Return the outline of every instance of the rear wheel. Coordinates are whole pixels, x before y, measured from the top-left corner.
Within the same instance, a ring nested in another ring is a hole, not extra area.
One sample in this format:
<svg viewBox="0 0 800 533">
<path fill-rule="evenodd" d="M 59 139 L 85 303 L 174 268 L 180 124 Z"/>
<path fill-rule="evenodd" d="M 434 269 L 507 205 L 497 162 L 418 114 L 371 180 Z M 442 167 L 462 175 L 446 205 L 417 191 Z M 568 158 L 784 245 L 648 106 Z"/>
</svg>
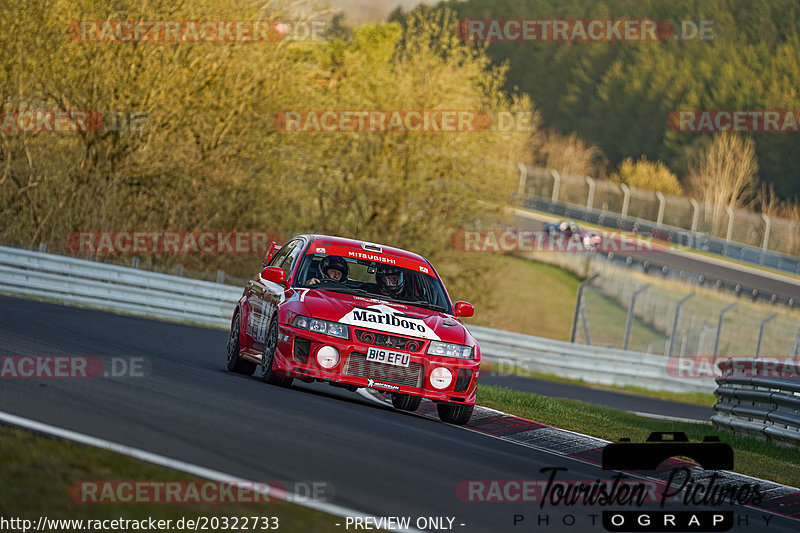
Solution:
<svg viewBox="0 0 800 533">
<path fill-rule="evenodd" d="M 240 358 L 239 355 L 241 347 L 240 342 L 240 324 L 238 312 L 234 317 L 227 345 L 226 368 L 230 371 L 247 375 L 252 375 L 256 369 L 256 364 Z"/>
<path fill-rule="evenodd" d="M 264 351 L 262 355 L 260 367 L 260 371 L 261 378 L 264 382 L 280 386 L 289 386 L 292 382 L 294 378 L 288 377 L 280 377 L 275 374 L 272 369 L 275 355 L 277 349 L 278 333 L 278 323 L 276 317 L 271 323 L 264 344 Z"/>
<path fill-rule="evenodd" d="M 391 397 L 393 406 L 397 409 L 408 411 L 416 411 L 421 404 L 422 398 L 418 396 L 414 396 L 400 393 L 392 393 Z"/>
<path fill-rule="evenodd" d="M 456 404 L 443 402 L 441 403 L 437 403 L 437 410 L 441 421 L 452 424 L 463 425 L 467 423 L 472 416 L 474 405 Z"/>
</svg>

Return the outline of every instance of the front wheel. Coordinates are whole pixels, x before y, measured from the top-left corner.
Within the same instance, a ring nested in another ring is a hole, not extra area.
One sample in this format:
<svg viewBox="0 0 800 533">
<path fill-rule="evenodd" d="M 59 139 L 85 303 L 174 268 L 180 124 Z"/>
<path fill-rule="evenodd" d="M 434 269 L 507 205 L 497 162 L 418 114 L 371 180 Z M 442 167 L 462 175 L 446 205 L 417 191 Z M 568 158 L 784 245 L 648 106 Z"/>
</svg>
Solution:
<svg viewBox="0 0 800 533">
<path fill-rule="evenodd" d="M 260 371 L 261 378 L 264 382 L 281 386 L 289 386 L 292 382 L 294 378 L 288 377 L 278 377 L 273 371 L 273 365 L 276 349 L 277 351 L 278 331 L 278 323 L 276 317 L 271 323 L 264 344 L 264 351 L 261 358 Z"/>
<path fill-rule="evenodd" d="M 240 342 L 240 321 L 238 311 L 233 320 L 231 329 L 227 345 L 226 368 L 230 371 L 247 375 L 252 375 L 256 369 L 256 364 L 240 358 L 239 355 L 241 347 Z"/>
<path fill-rule="evenodd" d="M 463 425 L 467 423 L 472 416 L 474 405 L 455 404 L 451 403 L 442 402 L 437 404 L 437 410 L 441 421 L 447 423 L 458 425 Z"/>
<path fill-rule="evenodd" d="M 418 396 L 414 396 L 400 393 L 392 393 L 391 397 L 393 406 L 398 410 L 411 411 L 416 411 L 421 404 L 422 398 Z"/>
</svg>

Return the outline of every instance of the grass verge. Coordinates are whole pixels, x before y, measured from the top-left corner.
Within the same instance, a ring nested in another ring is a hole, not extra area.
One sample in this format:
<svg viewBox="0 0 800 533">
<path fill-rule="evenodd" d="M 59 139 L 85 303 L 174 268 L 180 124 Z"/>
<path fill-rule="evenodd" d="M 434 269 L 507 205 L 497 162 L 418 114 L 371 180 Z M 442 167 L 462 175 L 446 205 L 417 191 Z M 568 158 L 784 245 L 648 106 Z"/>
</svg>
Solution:
<svg viewBox="0 0 800 533">
<path fill-rule="evenodd" d="M 479 387 L 477 400 L 478 404 L 542 423 L 612 441 L 628 436 L 635 442 L 642 441 L 653 431 L 683 431 L 693 443 L 708 435 L 716 435 L 734 448 L 735 472 L 800 488 L 800 470 L 797 466 L 797 449 L 785 447 L 746 436 L 717 430 L 711 427 L 699 424 L 660 421 L 637 416 L 624 411 L 573 400 L 551 398 L 501 387 L 483 385 Z"/>
<path fill-rule="evenodd" d="M 117 519 L 141 520 L 151 517 L 157 520 L 173 520 L 173 526 L 179 518 L 195 519 L 202 517 L 277 517 L 280 530 L 291 531 L 342 531 L 334 525 L 344 519 L 286 502 L 264 503 L 107 503 L 97 504 L 76 502 L 71 499 L 69 489 L 72 484 L 83 481 L 113 481 L 132 480 L 155 481 L 196 481 L 202 479 L 185 473 L 144 462 L 112 452 L 63 440 L 41 436 L 16 428 L 0 426 L 0 456 L 2 460 L 2 474 L 0 478 L 0 516 L 33 520 L 35 525 L 40 516 L 56 519 L 110 520 Z M 51 531 L 63 531 L 76 529 L 72 528 L 46 528 Z"/>
</svg>

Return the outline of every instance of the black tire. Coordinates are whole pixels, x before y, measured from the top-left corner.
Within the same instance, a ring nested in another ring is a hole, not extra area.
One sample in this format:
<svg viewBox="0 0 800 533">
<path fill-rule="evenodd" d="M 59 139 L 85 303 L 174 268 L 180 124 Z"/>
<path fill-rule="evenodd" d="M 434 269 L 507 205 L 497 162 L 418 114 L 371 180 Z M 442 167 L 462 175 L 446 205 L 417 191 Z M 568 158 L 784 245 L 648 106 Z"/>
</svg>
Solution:
<svg viewBox="0 0 800 533">
<path fill-rule="evenodd" d="M 265 345 L 260 366 L 260 371 L 261 379 L 266 383 L 272 384 L 285 387 L 290 385 L 294 379 L 290 377 L 280 377 L 274 374 L 272 369 L 275 352 L 277 348 L 278 334 L 278 325 L 277 318 L 272 320 L 267 333 L 264 345 Z"/>
<path fill-rule="evenodd" d="M 391 397 L 393 406 L 398 410 L 411 411 L 416 411 L 421 404 L 422 398 L 418 396 L 414 396 L 400 393 L 392 393 Z"/>
<path fill-rule="evenodd" d="M 226 367 L 229 371 L 248 375 L 252 375 L 256 368 L 256 364 L 240 358 L 239 355 L 241 347 L 240 342 L 240 321 L 238 311 L 233 320 L 233 321 L 227 345 L 226 362 Z"/>
<path fill-rule="evenodd" d="M 459 425 L 463 425 L 467 423 L 472 416 L 474 405 L 468 405 L 448 403 L 443 402 L 441 403 L 437 403 L 437 410 L 441 421 L 447 423 Z"/>
</svg>

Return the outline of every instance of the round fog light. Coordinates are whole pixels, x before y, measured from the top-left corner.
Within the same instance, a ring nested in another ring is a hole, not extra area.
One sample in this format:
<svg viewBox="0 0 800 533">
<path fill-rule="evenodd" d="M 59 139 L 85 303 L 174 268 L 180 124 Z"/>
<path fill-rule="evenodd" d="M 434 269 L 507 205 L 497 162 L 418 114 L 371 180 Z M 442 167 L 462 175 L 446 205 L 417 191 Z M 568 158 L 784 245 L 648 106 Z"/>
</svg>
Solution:
<svg viewBox="0 0 800 533">
<path fill-rule="evenodd" d="M 436 367 L 431 373 L 430 382 L 433 387 L 437 389 L 444 389 L 448 387 L 452 382 L 453 377 L 452 372 L 448 369 L 444 367 Z"/>
<path fill-rule="evenodd" d="M 320 348 L 317 353 L 317 361 L 320 366 L 326 369 L 334 368 L 340 362 L 340 355 L 337 349 L 327 345 Z"/>
</svg>

